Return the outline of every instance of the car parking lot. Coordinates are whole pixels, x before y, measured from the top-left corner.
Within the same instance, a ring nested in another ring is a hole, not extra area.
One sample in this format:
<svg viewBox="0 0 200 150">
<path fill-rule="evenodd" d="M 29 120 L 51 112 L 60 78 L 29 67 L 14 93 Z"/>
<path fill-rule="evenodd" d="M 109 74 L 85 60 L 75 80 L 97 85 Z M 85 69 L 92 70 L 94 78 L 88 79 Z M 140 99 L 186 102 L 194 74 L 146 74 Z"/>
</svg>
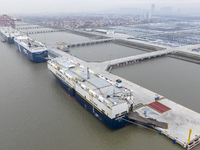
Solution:
<svg viewBox="0 0 200 150">
<path fill-rule="evenodd" d="M 127 26 L 121 26 L 115 27 L 111 30 L 113 30 L 118 33 L 121 33 L 130 35 L 132 36 L 128 39 L 134 39 L 147 42 L 158 45 L 166 47 L 178 47 L 188 45 L 200 44 L 200 22 L 198 21 L 186 21 L 184 22 L 176 22 L 156 23 L 142 24 Z"/>
</svg>

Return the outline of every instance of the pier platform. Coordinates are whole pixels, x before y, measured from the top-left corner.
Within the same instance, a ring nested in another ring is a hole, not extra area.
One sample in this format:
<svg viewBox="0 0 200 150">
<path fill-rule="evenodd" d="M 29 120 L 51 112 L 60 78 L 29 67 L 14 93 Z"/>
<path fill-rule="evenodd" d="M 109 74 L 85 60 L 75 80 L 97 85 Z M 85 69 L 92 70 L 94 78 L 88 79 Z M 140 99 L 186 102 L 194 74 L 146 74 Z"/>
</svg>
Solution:
<svg viewBox="0 0 200 150">
<path fill-rule="evenodd" d="M 189 150 L 196 146 L 200 144 L 200 114 L 168 99 L 159 94 L 149 90 L 134 83 L 106 71 L 106 69 L 110 63 L 106 62 L 98 63 L 86 62 L 78 58 L 75 58 L 69 54 L 55 49 L 53 50 L 54 54 L 56 53 L 60 56 L 64 56 L 85 67 L 89 67 L 93 71 L 108 79 L 113 82 L 119 79 L 122 81 L 122 86 L 126 87 L 126 88 L 131 90 L 134 96 L 134 111 L 138 113 L 145 118 L 145 110 L 146 112 L 146 117 L 153 118 L 159 121 L 168 123 L 168 129 L 165 129 L 157 127 L 152 127 L 159 132 L 158 133 L 166 136 L 172 140 L 174 144 L 177 143 L 188 150 Z M 142 54 L 142 56 L 153 56 L 153 54 L 148 53 L 146 54 Z M 163 54 L 167 52 L 172 53 L 175 51 L 168 51 L 167 50 L 159 54 Z M 111 60 L 115 62 L 123 60 L 128 58 L 123 58 L 118 60 Z M 192 131 L 189 139 L 189 132 L 190 128 Z M 135 57 L 137 56 L 132 56 Z"/>
<path fill-rule="evenodd" d="M 16 29 L 19 30 L 26 30 L 35 29 L 44 28 L 44 27 L 37 25 L 28 25 L 26 26 L 16 26 Z"/>
<path fill-rule="evenodd" d="M 68 49 L 70 47 L 74 47 L 88 45 L 96 44 L 110 42 L 114 39 L 99 39 L 101 40 L 96 40 L 81 42 L 71 43 L 67 45 Z"/>
<path fill-rule="evenodd" d="M 57 29 L 45 28 L 36 28 L 32 29 L 23 29 L 19 31 L 25 34 L 36 34 L 45 33 L 58 32 L 63 31 L 61 29 Z"/>
<path fill-rule="evenodd" d="M 110 62 L 110 66 L 109 64 L 106 69 L 107 71 L 111 71 L 112 69 L 117 67 L 124 66 L 132 64 L 145 60 L 159 57 L 164 56 L 175 53 L 177 51 L 174 49 L 167 49 L 163 50 L 152 52 L 142 54 L 138 55 L 131 56 L 117 59 L 111 60 Z M 108 60 L 107 62 L 103 62 L 106 64 L 108 64 L 109 62 Z"/>
<path fill-rule="evenodd" d="M 136 112 L 140 114 L 141 116 L 146 117 L 154 118 L 162 122 L 167 122 L 168 124 L 168 129 L 158 128 L 160 127 L 155 127 L 156 130 L 158 130 L 159 134 L 163 134 L 167 136 L 168 138 L 172 139 L 174 143 L 178 143 L 179 144 L 183 147 L 188 149 L 189 150 L 191 148 L 190 147 L 194 146 L 200 142 L 200 114 L 191 110 L 172 101 L 165 98 L 157 101 L 161 104 L 166 108 L 169 108 L 164 113 L 162 107 L 157 107 L 160 109 L 159 110 L 152 107 L 148 104 L 134 110 Z M 192 129 L 190 140 L 188 140 L 189 138 L 189 130 Z M 147 112 L 144 114 L 145 110 Z"/>
</svg>

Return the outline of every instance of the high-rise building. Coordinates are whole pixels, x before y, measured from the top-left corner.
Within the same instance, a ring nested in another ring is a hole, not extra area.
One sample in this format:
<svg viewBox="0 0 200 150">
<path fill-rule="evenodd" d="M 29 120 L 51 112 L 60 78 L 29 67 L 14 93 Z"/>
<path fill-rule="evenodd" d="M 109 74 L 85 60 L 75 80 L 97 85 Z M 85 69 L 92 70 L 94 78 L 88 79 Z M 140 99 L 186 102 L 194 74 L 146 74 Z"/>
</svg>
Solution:
<svg viewBox="0 0 200 150">
<path fill-rule="evenodd" d="M 145 14 L 144 12 L 144 19 L 146 20 L 150 20 L 151 18 L 151 13 L 150 12 L 146 12 Z"/>
<path fill-rule="evenodd" d="M 151 7 L 151 13 L 154 13 L 155 11 L 155 4 L 152 4 Z"/>
</svg>

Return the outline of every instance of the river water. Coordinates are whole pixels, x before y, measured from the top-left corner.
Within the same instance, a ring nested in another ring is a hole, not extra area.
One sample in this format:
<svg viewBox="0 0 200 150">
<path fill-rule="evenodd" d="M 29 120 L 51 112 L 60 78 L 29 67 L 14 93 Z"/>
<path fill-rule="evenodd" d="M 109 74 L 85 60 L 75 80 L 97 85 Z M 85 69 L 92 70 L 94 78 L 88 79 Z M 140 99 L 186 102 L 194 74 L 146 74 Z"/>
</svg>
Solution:
<svg viewBox="0 0 200 150">
<path fill-rule="evenodd" d="M 1 49 L 0 62 L 1 73 L 0 80 L 1 85 L 0 88 L 0 149 L 5 150 L 81 150 L 85 149 L 92 150 L 147 150 L 181 150 L 182 148 L 177 144 L 172 144 L 172 141 L 156 132 L 135 125 L 131 125 L 115 131 L 111 130 L 99 120 L 84 109 L 65 92 L 52 74 L 48 71 L 46 63 L 34 63 L 25 58 L 18 50 L 16 46 L 0 42 L 0 51 Z M 199 77 L 200 73 L 199 65 L 186 62 L 165 57 L 140 63 L 135 65 L 113 70 L 112 72 L 165 96 L 200 113 L 199 108 L 200 104 L 199 99 L 199 88 L 200 82 Z M 110 43 L 93 46 L 88 46 L 70 49 L 70 53 L 88 61 L 102 61 L 112 59 L 121 56 L 126 56 L 125 52 L 128 52 L 130 55 L 142 53 L 141 51 L 135 50 L 130 51 L 130 48 L 124 47 Z M 50 37 L 57 42 L 64 41 L 60 36 L 60 33 L 52 33 L 48 34 L 39 34 L 31 35 L 35 38 L 46 40 L 46 43 L 51 43 Z M 75 35 L 72 35 L 68 33 L 64 33 L 65 40 L 69 42 L 82 41 L 86 41 L 91 39 Z M 96 51 L 94 55 L 90 55 L 92 51 Z M 103 54 L 98 52 L 103 50 Z"/>
</svg>

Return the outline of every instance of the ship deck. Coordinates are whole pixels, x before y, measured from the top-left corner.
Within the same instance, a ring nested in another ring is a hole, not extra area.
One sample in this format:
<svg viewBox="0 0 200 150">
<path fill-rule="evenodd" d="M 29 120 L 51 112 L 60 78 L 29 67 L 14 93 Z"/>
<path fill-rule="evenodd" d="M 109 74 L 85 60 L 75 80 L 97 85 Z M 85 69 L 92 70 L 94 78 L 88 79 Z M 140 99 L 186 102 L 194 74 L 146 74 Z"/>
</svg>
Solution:
<svg viewBox="0 0 200 150">
<path fill-rule="evenodd" d="M 20 34 L 18 31 L 12 28 L 8 27 L 3 27 L 0 29 L 2 33 L 6 35 L 8 38 L 9 36 L 12 37 L 19 36 Z"/>
<path fill-rule="evenodd" d="M 168 129 L 163 129 L 156 127 L 155 129 L 157 130 L 171 139 L 182 146 L 182 147 L 190 149 L 194 146 L 200 144 L 200 114 L 183 106 L 163 97 L 163 96 L 158 94 L 138 85 L 120 77 L 110 73 L 104 70 L 107 66 L 108 64 L 102 63 L 98 63 L 86 62 L 80 59 L 76 58 L 76 63 L 80 63 L 81 65 L 89 67 L 89 68 L 107 78 L 114 80 L 121 79 L 122 81 L 122 85 L 127 88 L 133 91 L 134 101 L 135 105 L 140 105 L 140 107 L 136 108 L 135 107 L 135 111 L 139 113 L 142 116 L 144 116 L 144 111 L 147 111 L 147 116 L 156 119 L 156 120 L 168 123 Z M 64 52 L 55 49 L 53 51 L 65 57 L 67 57 L 72 60 L 75 60 L 73 56 Z M 155 97 L 159 97 L 158 103 L 159 101 L 160 105 L 156 103 L 156 106 L 152 106 L 152 103 L 155 102 Z M 191 129 L 192 129 L 190 141 L 188 141 L 189 133 L 190 128 Z M 163 111 L 161 110 L 164 109 Z"/>
<path fill-rule="evenodd" d="M 42 43 L 41 43 L 34 40 L 29 39 L 31 40 L 29 40 L 26 38 L 21 37 L 23 38 L 18 37 L 20 38 L 17 40 L 19 40 L 26 45 L 28 45 L 29 42 L 31 45 L 32 46 L 28 48 L 32 51 L 41 51 L 46 50 L 45 44 L 44 46 Z"/>
<path fill-rule="evenodd" d="M 66 73 L 70 76 L 72 76 L 69 78 L 75 78 L 79 80 L 83 84 L 87 87 L 88 91 L 95 92 L 95 94 L 100 95 L 101 95 L 106 99 L 112 103 L 117 103 L 115 104 L 123 103 L 127 102 L 121 98 L 122 95 L 129 94 L 132 92 L 127 90 L 126 89 L 126 94 L 124 88 L 119 88 L 112 84 L 112 81 L 107 79 L 107 80 L 103 77 L 98 77 L 98 75 L 90 72 L 89 74 L 89 78 L 88 79 L 87 68 L 79 67 L 78 67 L 72 63 L 66 60 L 66 58 L 60 58 L 55 61 L 57 65 L 59 65 L 63 68 L 65 68 L 64 71 Z M 64 66 L 72 66 L 68 69 L 67 67 Z"/>
</svg>

